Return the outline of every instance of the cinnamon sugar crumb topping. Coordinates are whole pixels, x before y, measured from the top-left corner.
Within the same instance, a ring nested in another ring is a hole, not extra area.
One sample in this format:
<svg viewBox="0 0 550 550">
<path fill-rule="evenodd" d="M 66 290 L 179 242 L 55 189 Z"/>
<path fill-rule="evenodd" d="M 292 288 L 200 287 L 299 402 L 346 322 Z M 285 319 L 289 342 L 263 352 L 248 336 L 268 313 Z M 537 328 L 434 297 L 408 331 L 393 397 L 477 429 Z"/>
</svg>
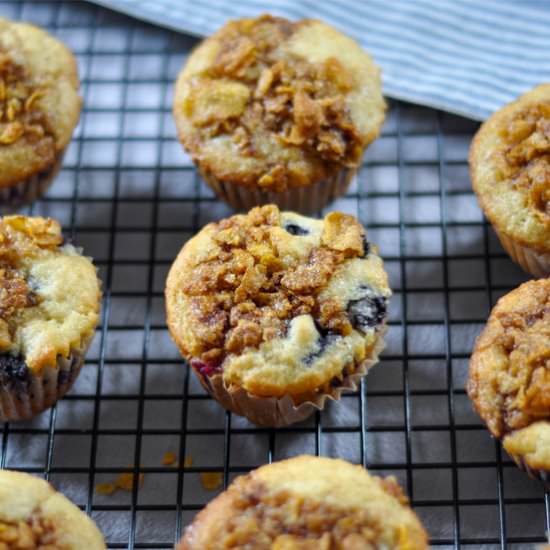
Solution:
<svg viewBox="0 0 550 550">
<path fill-rule="evenodd" d="M 283 145 L 301 148 L 309 154 L 335 169 L 344 166 L 355 166 L 359 163 L 365 142 L 353 122 L 344 101 L 345 96 L 353 87 L 353 76 L 334 56 L 321 63 L 313 63 L 281 52 L 280 45 L 289 39 L 300 24 L 269 16 L 263 16 L 254 20 L 249 19 L 231 22 L 214 36 L 219 45 L 219 53 L 214 61 L 192 84 L 192 88 L 183 108 L 195 127 L 200 128 L 202 139 L 209 139 L 223 134 L 230 135 L 245 156 L 253 157 L 259 154 L 255 136 L 272 135 Z M 283 163 L 274 163 L 259 179 L 259 185 L 264 188 L 283 190 L 288 184 L 288 167 Z"/>
<path fill-rule="evenodd" d="M 34 514 L 27 521 L 7 522 L 0 519 L 0 550 L 60 550 L 65 546 L 60 546 L 57 541 L 56 527 L 52 521 L 43 517 L 38 514 Z"/>
<path fill-rule="evenodd" d="M 216 537 L 220 548 L 253 547 L 259 550 L 348 550 L 370 547 L 377 544 L 387 527 L 365 509 L 350 507 L 336 507 L 316 499 L 306 497 L 286 491 L 269 491 L 261 482 L 253 481 L 247 484 L 241 483 L 239 492 L 233 491 L 234 499 L 232 505 L 233 512 L 224 523 Z M 384 489 L 405 504 L 407 500 L 394 478 L 388 478 L 382 481 Z M 407 531 L 396 527 L 394 535 L 394 547 L 406 549 Z"/>
<path fill-rule="evenodd" d="M 24 137 L 31 143 L 37 142 L 47 134 L 51 134 L 46 116 L 39 108 L 39 100 L 44 92 L 35 86 L 24 67 L 18 64 L 5 52 L 0 52 L 0 145 L 11 145 Z"/>
<path fill-rule="evenodd" d="M 500 131 L 508 145 L 503 154 L 505 160 L 502 164 L 501 172 L 502 178 L 510 178 L 514 187 L 527 190 L 529 204 L 540 216 L 544 222 L 550 225 L 550 102 L 533 104 L 517 113 L 505 128 Z"/>
<path fill-rule="evenodd" d="M 214 249 L 208 257 L 190 265 L 182 279 L 182 290 L 191 300 L 192 325 L 200 347 L 197 357 L 206 364 L 219 365 L 227 354 L 237 354 L 249 347 L 257 347 L 263 342 L 284 336 L 292 318 L 309 313 L 321 327 L 347 336 L 353 329 L 343 305 L 319 296 L 339 266 L 347 260 L 364 255 L 364 230 L 357 220 L 351 216 L 339 213 L 332 213 L 325 217 L 321 245 L 313 246 L 306 258 L 287 255 L 281 257 L 277 242 L 277 238 L 292 239 L 282 226 L 278 208 L 272 205 L 252 209 L 248 215 L 233 216 L 218 223 L 212 235 L 215 245 Z"/>
</svg>

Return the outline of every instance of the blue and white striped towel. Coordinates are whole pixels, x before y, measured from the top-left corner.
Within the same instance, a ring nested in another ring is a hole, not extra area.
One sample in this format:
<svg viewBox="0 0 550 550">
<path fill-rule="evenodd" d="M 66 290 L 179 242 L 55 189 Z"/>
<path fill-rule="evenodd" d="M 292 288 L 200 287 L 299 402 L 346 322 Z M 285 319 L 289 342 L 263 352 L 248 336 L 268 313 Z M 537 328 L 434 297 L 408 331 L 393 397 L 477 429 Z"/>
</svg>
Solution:
<svg viewBox="0 0 550 550">
<path fill-rule="evenodd" d="M 359 41 L 374 57 L 383 70 L 384 92 L 389 96 L 482 120 L 495 110 L 538 83 L 550 81 L 550 0 L 219 0 L 93 0 L 107 7 L 177 30 L 200 36 L 211 34 L 229 18 L 249 17 L 267 12 L 293 19 L 312 17 L 324 20 Z"/>
</svg>

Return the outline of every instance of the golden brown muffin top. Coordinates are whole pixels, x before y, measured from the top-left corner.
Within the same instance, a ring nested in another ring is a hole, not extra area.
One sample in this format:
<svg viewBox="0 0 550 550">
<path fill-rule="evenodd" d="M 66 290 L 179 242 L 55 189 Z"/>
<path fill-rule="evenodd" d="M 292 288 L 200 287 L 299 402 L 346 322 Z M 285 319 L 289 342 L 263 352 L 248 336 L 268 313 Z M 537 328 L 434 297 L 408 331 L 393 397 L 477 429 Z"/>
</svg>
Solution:
<svg viewBox="0 0 550 550">
<path fill-rule="evenodd" d="M 79 83 L 75 59 L 66 47 L 41 29 L 24 23 L 16 23 L 0 18 L 0 186 L 8 186 L 49 168 L 57 159 L 59 153 L 65 148 L 78 121 L 81 101 L 77 93 Z"/>
<path fill-rule="evenodd" d="M 64 245 L 60 225 L 55 220 L 38 217 L 8 216 L 0 218 L 0 353 L 21 358 L 29 368 L 37 372 L 46 366 L 55 366 L 57 355 L 67 357 L 72 349 L 78 349 L 82 340 L 90 338 L 97 323 L 100 294 L 100 287 L 94 266 L 89 259 L 84 257 L 71 245 Z"/>
<path fill-rule="evenodd" d="M 489 219 L 501 231 L 518 242 L 544 252 L 550 251 L 550 84 L 544 84 L 532 90 L 494 114 L 481 128 L 473 142 L 470 157 L 470 163 L 474 188 Z"/>
<path fill-rule="evenodd" d="M 319 385 L 318 370 L 341 374 L 344 364 L 362 360 L 376 340 L 376 331 L 384 321 L 390 293 L 381 260 L 368 242 L 365 230 L 353 216 L 335 212 L 328 214 L 322 221 L 280 211 L 275 205 L 253 208 L 247 215 L 237 215 L 207 226 L 185 245 L 170 271 L 166 292 L 169 329 L 184 354 L 189 360 L 200 361 L 202 370 L 210 372 L 223 371 L 227 383 L 246 384 L 247 377 L 252 393 L 284 394 L 298 377 L 312 377 L 310 383 Z M 337 365 L 334 357 L 326 366 L 329 355 L 336 354 L 340 348 L 341 364 Z M 261 364 L 265 367 L 261 374 L 257 370 Z"/>
<path fill-rule="evenodd" d="M 104 550 L 106 547 L 102 536 L 92 520 L 61 494 L 56 492 L 47 482 L 27 474 L 3 470 L 0 474 L 0 549 L 5 550 L 83 550 Z"/>
<path fill-rule="evenodd" d="M 363 468 L 341 460 L 307 456 L 302 456 L 264 466 L 236 479 L 228 489 L 202 510 L 187 529 L 178 550 L 207 550 L 235 548 L 253 548 L 257 550 L 347 550 L 378 548 L 412 550 L 428 548 L 426 532 L 408 505 L 408 500 L 393 477 L 384 479 L 372 476 Z"/>
<path fill-rule="evenodd" d="M 486 326 L 478 339 L 471 359 L 468 392 L 476 408 L 495 437 L 501 438 L 510 432 L 523 429 L 537 421 L 550 418 L 550 278 L 528 282 L 501 298 L 493 310 Z"/>
<path fill-rule="evenodd" d="M 384 104 L 381 96 L 378 73 L 367 54 L 354 42 L 319 21 L 305 20 L 295 23 L 268 15 L 257 18 L 232 21 L 203 43 L 191 56 L 177 84 L 174 111 L 180 136 L 185 146 L 200 163 L 222 179 L 279 191 L 289 186 L 304 185 L 345 167 L 358 166 L 365 146 L 376 137 L 383 118 Z M 243 164 L 242 169 L 234 162 L 228 163 L 235 154 Z M 360 107 L 366 112 L 357 114 Z M 369 113 L 370 120 L 363 119 Z"/>
</svg>

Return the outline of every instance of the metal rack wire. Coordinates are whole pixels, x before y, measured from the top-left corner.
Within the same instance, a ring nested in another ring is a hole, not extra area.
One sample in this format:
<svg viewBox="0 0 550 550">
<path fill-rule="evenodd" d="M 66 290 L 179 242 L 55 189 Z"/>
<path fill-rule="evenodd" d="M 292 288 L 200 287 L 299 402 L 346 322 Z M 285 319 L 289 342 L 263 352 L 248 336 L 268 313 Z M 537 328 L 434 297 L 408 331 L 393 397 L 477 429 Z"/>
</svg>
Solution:
<svg viewBox="0 0 550 550">
<path fill-rule="evenodd" d="M 543 541 L 550 524 L 549 501 L 541 486 L 518 471 L 474 416 L 463 389 L 469 350 L 496 299 L 525 278 L 504 255 L 476 205 L 467 176 L 466 149 L 477 124 L 443 113 L 393 101 L 382 137 L 370 147 L 356 185 L 332 207 L 356 213 L 369 229 L 370 239 L 380 245 L 395 294 L 392 304 L 388 350 L 360 389 L 306 423 L 279 430 L 261 429 L 223 411 L 204 394 L 169 342 L 163 312 L 162 293 L 165 274 L 181 243 L 208 221 L 229 214 L 201 182 L 177 142 L 170 114 L 171 84 L 194 41 L 85 3 L 1 0 L 0 15 L 35 22 L 63 39 L 78 55 L 84 101 L 82 120 L 65 160 L 64 169 L 46 196 L 26 211 L 60 218 L 67 235 L 94 257 L 105 285 L 101 324 L 85 370 L 68 396 L 50 411 L 31 422 L 1 426 L 0 465 L 44 476 L 93 516 L 104 531 L 110 548 L 171 548 L 190 519 L 214 494 L 202 491 L 197 479 L 200 472 L 221 472 L 224 486 L 236 475 L 264 463 L 303 451 L 342 457 L 362 463 L 376 473 L 397 475 L 438 547 L 519 548 Z M 129 469 L 146 477 L 141 490 L 136 475 L 131 493 L 107 497 L 96 494 L 95 485 Z M 180 462 L 193 453 L 193 465 L 163 466 L 158 458 L 168 448 L 177 452 Z"/>
</svg>

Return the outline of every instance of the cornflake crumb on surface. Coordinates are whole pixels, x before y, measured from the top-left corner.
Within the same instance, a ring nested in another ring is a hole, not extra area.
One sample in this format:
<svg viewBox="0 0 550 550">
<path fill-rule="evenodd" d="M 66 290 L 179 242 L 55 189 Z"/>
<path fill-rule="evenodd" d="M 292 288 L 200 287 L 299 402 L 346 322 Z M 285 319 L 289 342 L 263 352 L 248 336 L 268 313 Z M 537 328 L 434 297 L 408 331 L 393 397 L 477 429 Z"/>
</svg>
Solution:
<svg viewBox="0 0 550 550">
<path fill-rule="evenodd" d="M 187 456 L 186 456 L 183 463 L 183 467 L 188 468 L 192 466 L 193 464 L 193 458 L 189 455 Z"/>
<path fill-rule="evenodd" d="M 202 486 L 207 490 L 215 490 L 221 487 L 223 479 L 221 472 L 201 472 L 200 477 Z"/>
<path fill-rule="evenodd" d="M 162 465 L 170 466 L 175 464 L 177 460 L 177 456 L 174 452 L 168 451 L 163 456 L 162 461 Z"/>
<path fill-rule="evenodd" d="M 133 487 L 135 474 L 132 472 L 124 472 L 119 474 L 114 483 L 101 483 L 96 485 L 96 492 L 99 494 L 110 496 L 119 490 L 132 491 Z M 144 474 L 139 472 L 138 485 L 139 489 L 143 487 L 144 479 Z M 128 468 L 134 468 L 134 465 L 129 464 Z M 143 465 L 139 466 L 143 468 Z"/>
</svg>

